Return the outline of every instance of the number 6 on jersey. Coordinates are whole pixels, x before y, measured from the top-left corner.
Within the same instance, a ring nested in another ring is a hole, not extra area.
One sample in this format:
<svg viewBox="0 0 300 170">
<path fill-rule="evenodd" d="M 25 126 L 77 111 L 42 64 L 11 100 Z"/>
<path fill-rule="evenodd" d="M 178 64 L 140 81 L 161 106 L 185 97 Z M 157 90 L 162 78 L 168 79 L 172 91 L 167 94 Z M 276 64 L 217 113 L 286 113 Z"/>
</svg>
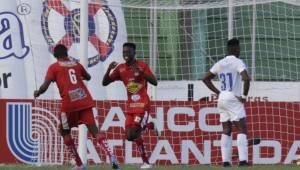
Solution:
<svg viewBox="0 0 300 170">
<path fill-rule="evenodd" d="M 74 69 L 69 69 L 68 71 L 70 80 L 72 84 L 77 84 L 77 80 L 76 76 L 75 71 Z"/>
</svg>

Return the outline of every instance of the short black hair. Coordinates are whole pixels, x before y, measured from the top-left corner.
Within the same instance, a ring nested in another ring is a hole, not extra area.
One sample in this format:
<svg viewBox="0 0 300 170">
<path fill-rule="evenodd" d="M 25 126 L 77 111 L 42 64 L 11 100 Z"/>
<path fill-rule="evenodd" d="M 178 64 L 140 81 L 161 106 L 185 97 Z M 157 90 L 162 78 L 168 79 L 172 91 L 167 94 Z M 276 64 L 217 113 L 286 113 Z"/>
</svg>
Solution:
<svg viewBox="0 0 300 170">
<path fill-rule="evenodd" d="M 68 56 L 68 50 L 66 46 L 62 44 L 59 44 L 55 46 L 54 49 L 54 56 L 55 58 L 59 58 L 64 56 Z"/>
<path fill-rule="evenodd" d="M 227 41 L 227 47 L 232 47 L 239 46 L 239 40 L 237 38 L 233 38 Z"/>
<path fill-rule="evenodd" d="M 130 42 L 127 42 L 123 44 L 123 47 L 129 47 L 133 49 L 135 52 L 136 48 L 136 45 L 135 44 Z"/>
</svg>

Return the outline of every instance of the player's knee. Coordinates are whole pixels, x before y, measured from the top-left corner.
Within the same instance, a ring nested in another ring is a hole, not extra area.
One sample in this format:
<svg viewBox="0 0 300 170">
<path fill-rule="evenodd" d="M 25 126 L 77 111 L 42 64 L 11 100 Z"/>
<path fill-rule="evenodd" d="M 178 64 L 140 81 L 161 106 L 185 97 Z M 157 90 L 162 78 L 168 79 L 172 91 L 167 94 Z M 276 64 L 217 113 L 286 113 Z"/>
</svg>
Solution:
<svg viewBox="0 0 300 170">
<path fill-rule="evenodd" d="M 97 135 L 99 131 L 97 126 L 95 125 L 87 125 L 88 128 L 90 133 L 91 133 L 93 137 L 97 137 Z"/>
<path fill-rule="evenodd" d="M 237 127 L 237 129 L 238 133 L 247 135 L 247 128 L 245 123 L 240 123 Z"/>
<path fill-rule="evenodd" d="M 127 140 L 132 142 L 132 140 L 133 142 L 135 138 L 131 135 L 126 135 L 126 138 Z"/>
<path fill-rule="evenodd" d="M 228 135 L 226 136 L 231 136 L 231 132 L 232 133 L 230 129 L 223 129 L 223 134 Z"/>
<path fill-rule="evenodd" d="M 70 130 L 66 130 L 66 129 L 61 128 L 60 127 L 59 132 L 62 136 L 70 135 Z"/>
<path fill-rule="evenodd" d="M 248 135 L 247 134 L 247 129 L 242 129 L 237 132 L 240 134 Z"/>
<path fill-rule="evenodd" d="M 126 130 L 126 134 L 125 132 L 126 136 L 126 139 L 129 141 L 133 141 L 139 137 L 140 135 L 140 133 L 138 129 L 134 128 L 129 128 L 127 129 Z"/>
<path fill-rule="evenodd" d="M 72 145 L 73 141 L 70 135 L 67 135 L 63 136 L 64 145 L 65 144 L 68 146 Z"/>
<path fill-rule="evenodd" d="M 134 141 L 136 139 L 135 135 L 129 132 L 127 132 L 126 135 L 126 139 L 129 141 Z"/>
</svg>

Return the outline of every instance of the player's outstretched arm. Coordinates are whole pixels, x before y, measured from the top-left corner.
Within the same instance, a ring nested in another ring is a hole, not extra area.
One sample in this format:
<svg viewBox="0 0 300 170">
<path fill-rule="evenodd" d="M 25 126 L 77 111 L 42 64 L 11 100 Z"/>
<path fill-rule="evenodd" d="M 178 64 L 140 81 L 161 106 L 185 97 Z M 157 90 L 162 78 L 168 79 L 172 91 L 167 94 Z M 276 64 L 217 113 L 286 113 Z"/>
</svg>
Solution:
<svg viewBox="0 0 300 170">
<path fill-rule="evenodd" d="M 34 91 L 34 98 L 38 97 L 45 92 L 48 88 L 51 82 L 51 80 L 49 80 L 45 79 L 43 83 L 40 87 L 39 89 Z"/>
<path fill-rule="evenodd" d="M 117 63 L 116 62 L 112 62 L 109 66 L 103 78 L 102 83 L 103 86 L 106 86 L 112 82 L 114 81 L 110 78 L 109 74 L 110 75 L 111 70 L 113 70 L 117 65 Z"/>
<path fill-rule="evenodd" d="M 207 72 L 203 79 L 204 84 L 212 91 L 218 95 L 219 95 L 220 92 L 215 86 L 212 82 L 212 80 L 215 76 L 213 73 L 209 72 Z"/>
</svg>

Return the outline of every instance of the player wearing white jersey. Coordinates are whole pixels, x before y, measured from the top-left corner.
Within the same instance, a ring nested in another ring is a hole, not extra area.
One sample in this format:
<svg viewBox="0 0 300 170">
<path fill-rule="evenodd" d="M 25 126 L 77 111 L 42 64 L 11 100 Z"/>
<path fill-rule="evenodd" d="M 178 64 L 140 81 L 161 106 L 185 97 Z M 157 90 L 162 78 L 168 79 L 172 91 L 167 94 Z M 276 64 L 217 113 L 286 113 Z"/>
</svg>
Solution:
<svg viewBox="0 0 300 170">
<path fill-rule="evenodd" d="M 250 79 L 248 75 L 246 66 L 244 62 L 239 58 L 240 51 L 239 40 L 235 38 L 228 40 L 227 45 L 228 51 L 228 55 L 213 65 L 213 67 L 208 71 L 203 79 L 203 81 L 208 88 L 218 95 L 218 109 L 220 113 L 220 121 L 223 127 L 223 132 L 221 138 L 221 152 L 223 164 L 225 167 L 230 165 L 232 154 L 232 139 L 231 135 L 232 131 L 232 124 L 236 127 L 238 132 L 237 139 L 237 143 L 239 159 L 239 166 L 248 166 L 248 143 L 247 138 L 246 119 L 246 115 L 244 107 L 244 103 L 248 94 L 249 89 L 250 85 Z M 217 74 L 221 84 L 220 90 L 213 85 L 212 80 Z"/>
</svg>

